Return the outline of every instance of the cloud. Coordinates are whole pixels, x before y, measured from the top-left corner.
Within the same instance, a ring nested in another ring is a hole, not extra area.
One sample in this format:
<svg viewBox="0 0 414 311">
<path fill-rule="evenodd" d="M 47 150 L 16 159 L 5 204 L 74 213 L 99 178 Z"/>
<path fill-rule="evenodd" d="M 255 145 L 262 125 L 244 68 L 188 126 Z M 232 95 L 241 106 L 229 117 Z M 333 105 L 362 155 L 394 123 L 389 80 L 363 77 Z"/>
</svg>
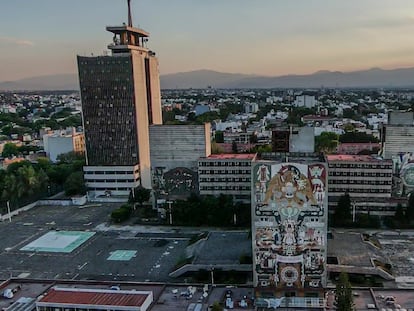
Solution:
<svg viewBox="0 0 414 311">
<path fill-rule="evenodd" d="M 26 47 L 30 46 L 34 46 L 34 42 L 27 40 L 15 38 L 7 37 L 0 37 L 0 45 L 1 43 L 5 44 L 9 44 L 21 46 L 26 46 Z"/>
</svg>

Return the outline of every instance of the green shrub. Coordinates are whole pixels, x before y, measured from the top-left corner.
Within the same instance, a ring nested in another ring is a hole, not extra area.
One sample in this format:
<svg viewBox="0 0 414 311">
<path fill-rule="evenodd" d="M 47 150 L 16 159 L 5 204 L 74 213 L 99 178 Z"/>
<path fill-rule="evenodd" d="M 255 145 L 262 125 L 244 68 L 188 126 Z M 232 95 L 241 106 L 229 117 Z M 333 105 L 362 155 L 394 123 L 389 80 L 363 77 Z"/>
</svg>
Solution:
<svg viewBox="0 0 414 311">
<path fill-rule="evenodd" d="M 111 219 L 117 223 L 120 223 L 129 219 L 131 215 L 132 209 L 130 205 L 126 204 L 124 205 L 123 205 L 117 209 L 114 210 L 111 214 Z"/>
</svg>

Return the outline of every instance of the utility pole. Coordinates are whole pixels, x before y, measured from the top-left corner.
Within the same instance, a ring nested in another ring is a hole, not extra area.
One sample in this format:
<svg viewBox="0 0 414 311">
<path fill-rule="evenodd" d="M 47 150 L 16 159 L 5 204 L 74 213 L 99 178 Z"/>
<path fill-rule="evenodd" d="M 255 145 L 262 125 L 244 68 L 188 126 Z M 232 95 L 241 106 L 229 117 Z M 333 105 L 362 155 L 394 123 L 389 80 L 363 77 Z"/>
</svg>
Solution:
<svg viewBox="0 0 414 311">
<path fill-rule="evenodd" d="M 213 288 L 214 286 L 214 267 L 212 266 L 210 271 L 211 273 L 211 282 Z"/>
<path fill-rule="evenodd" d="M 10 204 L 8 199 L 7 203 L 7 207 L 9 219 L 9 222 L 11 222 L 11 217 Z"/>
<path fill-rule="evenodd" d="M 172 205 L 170 205 L 174 202 L 170 200 L 165 203 L 168 203 L 169 207 L 169 224 L 172 225 L 173 223 L 172 209 Z"/>
<path fill-rule="evenodd" d="M 352 202 L 352 207 L 353 211 L 352 218 L 353 223 L 355 223 L 356 209 L 355 202 Z"/>
</svg>

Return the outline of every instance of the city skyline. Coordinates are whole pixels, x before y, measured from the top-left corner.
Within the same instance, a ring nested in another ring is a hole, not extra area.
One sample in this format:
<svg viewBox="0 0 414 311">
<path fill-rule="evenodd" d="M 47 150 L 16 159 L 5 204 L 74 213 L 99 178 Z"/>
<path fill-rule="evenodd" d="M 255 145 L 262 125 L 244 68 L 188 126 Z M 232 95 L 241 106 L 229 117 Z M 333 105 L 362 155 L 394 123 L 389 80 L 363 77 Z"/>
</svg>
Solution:
<svg viewBox="0 0 414 311">
<path fill-rule="evenodd" d="M 196 2 L 188 0 L 164 1 L 134 0 L 132 4 L 132 14 L 134 26 L 138 26 L 150 32 L 151 36 L 148 46 L 159 54 L 161 74 L 207 69 L 219 71 L 274 76 L 288 74 L 306 74 L 321 70 L 333 70 L 348 71 L 378 67 L 387 69 L 414 66 L 414 43 L 410 36 L 414 28 L 414 3 L 405 0 L 391 1 L 382 0 L 348 1 L 330 1 L 294 2 L 263 0 L 259 5 L 251 1 L 239 0 Z M 76 72 L 76 55 L 101 55 L 106 45 L 111 42 L 111 35 L 105 31 L 105 25 L 117 25 L 127 22 L 126 0 L 113 1 L 107 0 L 74 0 L 69 2 L 45 0 L 28 3 L 18 0 L 3 2 L 0 17 L 0 29 L 10 29 L 0 34 L 0 81 L 9 81 L 34 76 Z"/>
</svg>

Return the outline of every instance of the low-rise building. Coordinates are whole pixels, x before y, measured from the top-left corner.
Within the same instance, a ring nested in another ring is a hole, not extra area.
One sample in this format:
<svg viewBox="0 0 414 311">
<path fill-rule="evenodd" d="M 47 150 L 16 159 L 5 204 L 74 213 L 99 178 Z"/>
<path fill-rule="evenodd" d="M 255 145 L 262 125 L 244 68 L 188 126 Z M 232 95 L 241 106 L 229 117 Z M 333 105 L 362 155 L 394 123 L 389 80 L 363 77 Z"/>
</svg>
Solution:
<svg viewBox="0 0 414 311">
<path fill-rule="evenodd" d="M 314 128 L 309 126 L 305 127 L 295 127 L 292 126 L 288 127 L 279 127 L 272 131 L 272 152 L 304 152 L 313 153 L 315 149 L 314 138 Z"/>
<path fill-rule="evenodd" d="M 76 152 L 85 153 L 85 138 L 84 133 L 80 132 L 76 132 L 75 128 L 69 128 L 65 130 L 54 131 L 43 136 L 44 149 L 47 155 L 52 162 L 55 162 L 60 154 L 71 152 Z"/>
<path fill-rule="evenodd" d="M 59 311 L 63 310 L 67 311 L 88 310 L 101 310 L 124 311 L 147 311 L 153 300 L 153 293 L 149 291 L 121 290 L 117 289 L 75 288 L 71 287 L 57 287 L 55 286 L 42 296 L 36 302 L 36 311 Z"/>
<path fill-rule="evenodd" d="M 152 187 L 158 194 L 167 194 L 171 196 L 184 197 L 194 192 L 198 192 L 197 181 L 198 159 L 201 157 L 208 157 L 211 153 L 211 126 L 209 122 L 202 125 L 153 125 L 149 127 L 150 147 L 150 152 L 152 179 Z"/>
<path fill-rule="evenodd" d="M 204 158 L 200 158 L 198 162 L 199 191 L 201 195 L 213 195 L 217 196 L 221 194 L 234 196 L 233 197 L 235 201 L 250 202 L 251 192 L 251 166 L 256 157 L 256 154 L 215 154 Z"/>
<path fill-rule="evenodd" d="M 329 170 L 328 186 L 329 192 L 329 203 L 330 207 L 335 207 L 339 198 L 347 192 L 355 204 L 361 205 L 365 206 L 364 202 L 370 202 L 374 199 L 386 199 L 391 198 L 392 188 L 392 172 L 393 164 L 391 160 L 385 160 L 381 158 L 364 155 L 327 155 Z"/>
<path fill-rule="evenodd" d="M 89 190 L 88 191 L 89 200 L 94 201 L 126 201 L 131 190 L 139 186 L 140 182 L 139 165 L 133 166 L 83 166 L 85 183 Z"/>
<path fill-rule="evenodd" d="M 318 102 L 315 98 L 315 96 L 307 95 L 300 95 L 299 97 L 298 95 L 293 103 L 293 105 L 296 107 L 302 107 L 311 108 L 315 107 L 318 103 Z"/>
<path fill-rule="evenodd" d="M 370 142 L 366 143 L 340 143 L 337 148 L 337 153 L 340 154 L 345 154 L 356 155 L 362 151 L 367 150 L 374 153 L 377 153 L 381 147 L 380 143 L 377 143 Z"/>
</svg>

